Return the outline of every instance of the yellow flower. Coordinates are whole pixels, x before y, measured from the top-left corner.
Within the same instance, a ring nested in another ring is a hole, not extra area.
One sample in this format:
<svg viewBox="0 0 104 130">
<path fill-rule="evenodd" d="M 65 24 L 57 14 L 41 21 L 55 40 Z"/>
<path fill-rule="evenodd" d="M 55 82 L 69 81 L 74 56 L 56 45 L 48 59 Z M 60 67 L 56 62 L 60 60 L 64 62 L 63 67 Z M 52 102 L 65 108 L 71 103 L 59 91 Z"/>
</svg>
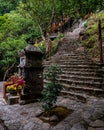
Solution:
<svg viewBox="0 0 104 130">
<path fill-rule="evenodd" d="M 18 89 L 22 89 L 22 86 L 20 85 L 19 84 Z"/>
<path fill-rule="evenodd" d="M 6 90 L 9 91 L 16 90 L 16 84 L 12 84 L 14 85 L 7 86 Z"/>
</svg>

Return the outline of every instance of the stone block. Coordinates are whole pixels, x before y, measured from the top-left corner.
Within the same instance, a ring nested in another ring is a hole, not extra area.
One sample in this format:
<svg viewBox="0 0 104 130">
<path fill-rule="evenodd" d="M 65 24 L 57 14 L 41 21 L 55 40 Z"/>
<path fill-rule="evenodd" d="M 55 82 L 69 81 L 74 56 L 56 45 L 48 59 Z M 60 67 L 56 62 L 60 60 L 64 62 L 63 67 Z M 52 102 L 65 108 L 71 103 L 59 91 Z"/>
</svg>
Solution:
<svg viewBox="0 0 104 130">
<path fill-rule="evenodd" d="M 19 103 L 19 96 L 15 95 L 17 96 L 13 96 L 9 95 L 7 98 L 7 100 L 6 100 L 9 105 L 11 105 Z"/>
</svg>

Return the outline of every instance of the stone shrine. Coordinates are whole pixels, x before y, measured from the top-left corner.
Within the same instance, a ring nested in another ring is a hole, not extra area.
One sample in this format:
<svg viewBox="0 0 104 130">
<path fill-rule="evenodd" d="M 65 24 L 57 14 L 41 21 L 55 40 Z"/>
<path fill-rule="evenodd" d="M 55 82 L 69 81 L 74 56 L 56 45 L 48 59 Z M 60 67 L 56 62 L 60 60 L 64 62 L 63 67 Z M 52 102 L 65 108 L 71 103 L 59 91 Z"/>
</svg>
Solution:
<svg viewBox="0 0 104 130">
<path fill-rule="evenodd" d="M 24 48 L 25 49 L 21 51 L 20 56 L 20 63 L 18 67 L 19 69 L 19 74 L 24 77 L 24 78 L 26 82 L 26 84 L 24 88 L 23 89 L 20 99 L 20 104 L 25 104 L 36 100 L 41 94 L 41 92 L 43 88 L 43 71 L 42 60 L 43 54 L 40 49 L 33 45 L 29 44 L 28 45 L 28 46 Z"/>
</svg>

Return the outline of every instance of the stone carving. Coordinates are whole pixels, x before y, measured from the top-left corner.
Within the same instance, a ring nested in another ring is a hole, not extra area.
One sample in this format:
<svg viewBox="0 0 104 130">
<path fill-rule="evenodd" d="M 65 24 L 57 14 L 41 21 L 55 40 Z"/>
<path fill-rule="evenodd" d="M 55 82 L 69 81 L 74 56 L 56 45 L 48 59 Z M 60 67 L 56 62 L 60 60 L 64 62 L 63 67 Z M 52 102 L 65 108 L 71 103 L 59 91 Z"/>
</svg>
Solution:
<svg viewBox="0 0 104 130">
<path fill-rule="evenodd" d="M 19 74 L 24 77 L 25 81 L 26 81 L 26 85 L 23 90 L 23 94 L 21 95 L 21 99 L 22 103 L 25 103 L 30 102 L 36 100 L 36 98 L 40 96 L 41 94 L 41 92 L 43 88 L 43 73 L 42 58 L 43 54 L 36 46 L 32 45 L 29 44 L 29 45 L 24 48 L 25 49 L 20 52 L 20 63 L 18 67 L 19 69 Z"/>
</svg>

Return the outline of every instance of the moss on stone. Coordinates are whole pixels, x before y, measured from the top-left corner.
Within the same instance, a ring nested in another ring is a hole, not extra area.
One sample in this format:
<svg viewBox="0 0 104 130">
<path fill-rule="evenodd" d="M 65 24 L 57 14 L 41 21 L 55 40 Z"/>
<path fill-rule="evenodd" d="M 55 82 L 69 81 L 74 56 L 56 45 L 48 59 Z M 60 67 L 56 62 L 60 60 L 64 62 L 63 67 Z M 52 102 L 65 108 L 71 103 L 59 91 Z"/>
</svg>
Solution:
<svg viewBox="0 0 104 130">
<path fill-rule="evenodd" d="M 74 111 L 70 109 L 65 108 L 67 107 L 59 106 L 57 106 L 53 108 L 46 112 L 41 113 L 39 116 L 36 117 L 40 118 L 43 122 L 46 122 L 52 125 L 55 125 L 61 121 L 65 118 Z M 52 116 L 56 116 L 58 118 L 55 120 L 51 120 Z"/>
</svg>

